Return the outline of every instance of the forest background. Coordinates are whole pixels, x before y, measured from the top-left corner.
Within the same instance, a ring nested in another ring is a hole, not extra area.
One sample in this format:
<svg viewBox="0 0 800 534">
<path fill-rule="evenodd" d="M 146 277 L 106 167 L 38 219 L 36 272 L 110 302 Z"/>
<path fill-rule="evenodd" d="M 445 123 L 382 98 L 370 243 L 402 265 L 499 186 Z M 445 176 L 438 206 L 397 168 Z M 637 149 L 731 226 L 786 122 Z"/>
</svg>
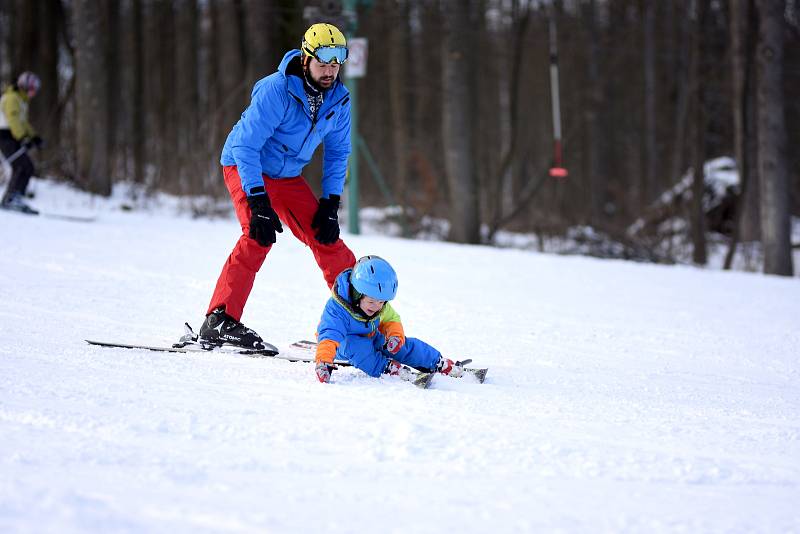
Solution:
<svg viewBox="0 0 800 534">
<path fill-rule="evenodd" d="M 144 191 L 226 198 L 218 161 L 223 141 L 247 104 L 253 83 L 274 71 L 286 50 L 297 48 L 305 28 L 312 22 L 333 22 L 349 35 L 368 38 L 367 75 L 347 82 L 358 87 L 360 205 L 401 207 L 386 212 L 399 219 L 405 236 L 423 235 L 431 221 L 447 220 L 444 237 L 456 242 L 495 243 L 502 229 L 535 234 L 541 240 L 553 236 L 577 235 L 590 244 L 591 253 L 670 262 L 687 253 L 695 264 L 706 264 L 708 240 L 727 243 L 729 267 L 738 243 L 758 243 L 765 272 L 792 276 L 791 217 L 800 215 L 800 150 L 800 141 L 800 0 L 359 0 L 303 2 L 289 0 L 0 0 L 0 81 L 9 83 L 24 69 L 40 75 L 43 89 L 31 103 L 31 120 L 47 143 L 36 159 L 40 174 L 53 176 L 100 195 L 109 195 L 115 183 L 138 183 Z M 554 161 L 549 37 L 552 22 L 557 32 L 565 179 L 547 174 Z M 715 188 L 708 161 L 729 157 L 738 180 Z M 319 188 L 320 157 L 304 173 L 312 187 Z"/>
</svg>

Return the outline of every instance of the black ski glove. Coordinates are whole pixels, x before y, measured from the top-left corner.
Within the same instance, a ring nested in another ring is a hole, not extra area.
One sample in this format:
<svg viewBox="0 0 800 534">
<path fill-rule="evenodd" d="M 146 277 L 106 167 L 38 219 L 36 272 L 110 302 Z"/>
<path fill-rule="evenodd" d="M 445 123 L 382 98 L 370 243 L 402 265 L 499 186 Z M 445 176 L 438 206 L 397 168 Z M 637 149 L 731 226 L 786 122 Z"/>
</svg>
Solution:
<svg viewBox="0 0 800 534">
<path fill-rule="evenodd" d="M 247 201 L 251 211 L 251 215 L 249 237 L 257 241 L 259 245 L 266 247 L 276 242 L 276 232 L 283 232 L 283 227 L 276 213 L 271 206 L 269 198 L 266 193 L 247 197 Z"/>
<path fill-rule="evenodd" d="M 44 144 L 43 140 L 40 136 L 36 135 L 26 139 L 23 143 L 27 149 L 36 148 L 42 148 Z"/>
<path fill-rule="evenodd" d="M 319 202 L 319 206 L 312 220 L 312 229 L 318 229 L 315 238 L 322 244 L 333 244 L 339 239 L 340 229 L 338 219 L 338 211 L 340 200 L 340 196 L 331 194 L 328 198 L 320 198 Z"/>
</svg>

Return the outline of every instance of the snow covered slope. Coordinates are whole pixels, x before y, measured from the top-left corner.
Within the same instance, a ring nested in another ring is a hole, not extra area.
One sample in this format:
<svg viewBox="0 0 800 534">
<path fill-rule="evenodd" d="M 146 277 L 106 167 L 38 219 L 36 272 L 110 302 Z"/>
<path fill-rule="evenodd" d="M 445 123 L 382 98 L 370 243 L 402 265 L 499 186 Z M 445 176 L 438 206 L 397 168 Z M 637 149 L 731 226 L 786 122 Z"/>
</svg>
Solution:
<svg viewBox="0 0 800 534">
<path fill-rule="evenodd" d="M 800 532 L 800 285 L 797 279 L 637 264 L 371 236 L 344 236 L 356 255 L 380 254 L 393 263 L 401 279 L 396 306 L 410 335 L 423 338 L 453 358 L 470 357 L 491 370 L 483 386 L 438 376 L 427 392 L 391 379 L 372 379 L 352 369 L 337 370 L 330 385 L 319 384 L 308 364 L 204 354 L 187 356 L 89 347 L 83 338 L 164 344 L 176 340 L 186 319 L 199 326 L 219 270 L 238 235 L 234 220 L 200 221 L 172 216 L 165 210 L 128 213 L 95 206 L 100 212 L 96 223 L 86 224 L 0 213 L 0 532 L 381 532 L 700 531 Z M 258 278 L 243 321 L 279 347 L 312 336 L 328 292 L 308 250 L 284 231 Z"/>
</svg>

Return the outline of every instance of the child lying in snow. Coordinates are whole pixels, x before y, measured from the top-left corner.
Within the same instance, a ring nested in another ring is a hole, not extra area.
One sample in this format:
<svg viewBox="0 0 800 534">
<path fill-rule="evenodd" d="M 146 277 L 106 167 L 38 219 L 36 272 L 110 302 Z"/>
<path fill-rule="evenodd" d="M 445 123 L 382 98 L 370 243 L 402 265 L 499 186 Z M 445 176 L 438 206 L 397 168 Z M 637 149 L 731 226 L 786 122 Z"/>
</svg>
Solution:
<svg viewBox="0 0 800 534">
<path fill-rule="evenodd" d="M 347 269 L 338 275 L 332 289 L 332 297 L 327 301 L 318 329 L 318 345 L 316 353 L 316 373 L 320 382 L 327 383 L 330 379 L 334 359 L 348 360 L 352 365 L 372 376 L 377 377 L 383 373 L 404 376 L 411 372 L 403 364 L 456 377 L 461 376 L 463 372 L 462 366 L 452 360 L 443 357 L 438 350 L 417 338 L 406 338 L 399 316 L 388 302 L 395 297 L 398 283 L 396 273 L 387 261 L 377 256 L 366 256 L 358 260 L 353 269 Z"/>
</svg>

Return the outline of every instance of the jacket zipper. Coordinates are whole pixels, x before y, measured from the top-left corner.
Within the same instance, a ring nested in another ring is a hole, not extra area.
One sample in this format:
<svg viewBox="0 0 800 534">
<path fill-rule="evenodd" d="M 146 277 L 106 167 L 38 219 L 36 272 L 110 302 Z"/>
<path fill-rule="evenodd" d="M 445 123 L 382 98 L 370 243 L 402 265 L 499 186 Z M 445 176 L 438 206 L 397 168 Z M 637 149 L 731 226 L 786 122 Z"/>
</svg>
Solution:
<svg viewBox="0 0 800 534">
<path fill-rule="evenodd" d="M 300 103 L 305 115 L 310 119 L 312 124 L 311 128 L 306 135 L 302 144 L 299 150 L 298 149 L 298 154 L 301 153 L 308 139 L 313 132 L 316 126 L 318 121 L 314 121 L 313 119 L 306 110 L 305 104 L 302 99 L 292 92 L 290 91 L 291 96 L 299 103 Z M 342 97 L 339 101 L 330 106 L 331 109 L 341 104 L 346 103 L 350 96 L 351 95 L 347 94 Z M 326 117 L 327 121 L 332 115 L 330 112 Z"/>
</svg>

